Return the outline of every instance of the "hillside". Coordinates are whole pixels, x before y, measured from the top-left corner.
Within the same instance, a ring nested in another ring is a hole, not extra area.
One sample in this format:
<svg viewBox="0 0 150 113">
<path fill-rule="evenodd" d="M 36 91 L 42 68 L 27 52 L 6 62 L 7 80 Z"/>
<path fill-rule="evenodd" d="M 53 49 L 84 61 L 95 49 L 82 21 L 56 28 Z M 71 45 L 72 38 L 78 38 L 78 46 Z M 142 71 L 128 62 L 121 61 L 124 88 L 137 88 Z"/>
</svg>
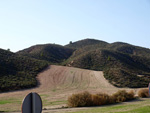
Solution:
<svg viewBox="0 0 150 113">
<path fill-rule="evenodd" d="M 12 90 L 22 89 L 26 88 L 30 88 L 36 86 L 37 84 L 37 80 L 35 78 L 38 73 L 48 66 L 48 63 L 44 61 L 37 60 L 32 58 L 30 58 L 23 56 L 17 55 L 14 53 L 4 50 L 0 49 L 0 92 Z"/>
<path fill-rule="evenodd" d="M 41 60 L 50 61 L 48 62 L 55 63 L 60 63 L 69 58 L 72 54 L 74 50 L 75 49 L 72 49 L 62 46 L 54 44 L 46 44 L 42 45 L 36 45 L 25 49 L 18 52 L 17 53 L 17 54 L 26 56 L 34 58 Z"/>
<path fill-rule="evenodd" d="M 143 57 L 150 58 L 150 49 L 137 46 L 132 45 L 127 43 L 120 42 L 116 42 L 111 44 L 110 44 L 106 47 L 109 49 L 116 50 L 117 51 L 131 55 L 134 55 Z"/>
<path fill-rule="evenodd" d="M 113 51 L 105 50 L 97 50 L 81 55 L 83 56 L 78 57 L 71 61 L 71 63 L 67 65 L 69 66 L 73 66 L 75 67 L 88 69 L 95 70 L 99 70 L 104 71 L 104 74 L 107 79 L 113 84 L 116 86 L 121 87 L 146 87 L 150 79 L 150 68 L 140 61 L 143 58 L 137 57 L 132 57 L 126 54 L 121 53 Z M 139 77 L 136 75 L 144 75 L 146 76 Z M 147 59 L 147 62 L 150 62 L 150 59 Z M 139 59 L 140 59 L 140 60 L 136 60 Z"/>
<path fill-rule="evenodd" d="M 120 42 L 116 42 L 111 44 L 108 43 L 104 45 L 99 41 L 98 42 L 100 43 L 94 43 L 89 45 L 85 45 L 84 47 L 77 49 L 76 50 L 72 55 L 64 64 L 64 65 L 76 67 L 80 68 L 96 70 L 103 71 L 106 78 L 113 84 L 118 87 L 147 87 L 148 84 L 150 80 L 150 50 L 145 48 L 140 47 L 125 43 Z M 82 46 L 82 43 L 85 44 L 85 40 L 81 40 L 80 43 Z M 88 41 L 92 41 L 90 40 L 86 40 L 86 42 Z M 144 75 L 142 76 L 137 76 L 139 75 Z M 75 47 L 75 42 L 74 45 Z"/>
</svg>

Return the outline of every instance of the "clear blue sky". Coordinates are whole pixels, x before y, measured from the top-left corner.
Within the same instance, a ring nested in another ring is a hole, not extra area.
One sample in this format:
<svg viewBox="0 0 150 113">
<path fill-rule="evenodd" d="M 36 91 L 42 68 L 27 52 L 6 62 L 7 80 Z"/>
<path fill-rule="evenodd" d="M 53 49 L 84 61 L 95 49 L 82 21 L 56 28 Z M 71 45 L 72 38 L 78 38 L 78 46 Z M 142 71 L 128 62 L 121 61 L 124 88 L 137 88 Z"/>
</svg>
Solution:
<svg viewBox="0 0 150 113">
<path fill-rule="evenodd" d="M 125 42 L 135 45 L 141 46 L 143 47 L 150 48 L 150 0 L 0 0 L 0 48 L 6 49 L 10 48 L 11 51 L 15 52 L 22 49 L 29 47 L 32 45 L 38 44 L 53 43 L 63 45 L 67 44 L 71 41 L 76 41 L 87 38 L 92 38 L 105 41 L 110 43 L 118 41 Z"/>
</svg>

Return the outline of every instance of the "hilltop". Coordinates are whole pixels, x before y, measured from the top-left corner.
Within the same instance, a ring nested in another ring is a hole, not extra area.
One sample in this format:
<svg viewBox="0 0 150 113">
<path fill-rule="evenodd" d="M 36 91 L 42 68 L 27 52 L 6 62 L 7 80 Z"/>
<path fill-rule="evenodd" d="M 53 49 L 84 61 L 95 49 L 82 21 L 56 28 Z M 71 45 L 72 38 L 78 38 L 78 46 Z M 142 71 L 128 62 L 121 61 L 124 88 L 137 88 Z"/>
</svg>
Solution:
<svg viewBox="0 0 150 113">
<path fill-rule="evenodd" d="M 85 40 L 80 40 L 76 42 L 71 42 L 68 44 L 64 46 L 69 47 L 75 49 L 84 48 L 84 47 L 98 44 L 102 46 L 100 47 L 105 47 L 105 45 L 109 44 L 107 42 L 94 39 L 83 39 Z"/>
<path fill-rule="evenodd" d="M 36 45 L 23 50 L 17 52 L 17 54 L 30 57 L 37 59 L 42 60 L 48 61 L 52 63 L 58 63 L 62 62 L 67 59 L 71 56 L 74 50 L 75 49 L 68 48 L 60 45 L 52 44 L 45 44 L 43 45 Z"/>
</svg>

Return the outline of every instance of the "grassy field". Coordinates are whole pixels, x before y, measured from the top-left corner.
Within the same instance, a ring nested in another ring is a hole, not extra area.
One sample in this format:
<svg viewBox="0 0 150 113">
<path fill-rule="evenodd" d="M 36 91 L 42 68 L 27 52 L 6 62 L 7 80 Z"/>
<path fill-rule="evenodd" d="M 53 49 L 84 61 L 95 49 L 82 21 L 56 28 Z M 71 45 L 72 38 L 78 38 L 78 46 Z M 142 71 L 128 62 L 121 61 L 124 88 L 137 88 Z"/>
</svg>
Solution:
<svg viewBox="0 0 150 113">
<path fill-rule="evenodd" d="M 41 113 L 150 113 L 150 98 L 142 98 L 138 99 L 131 101 L 121 103 L 110 105 L 101 106 L 93 107 L 85 107 L 71 108 L 67 108 L 51 109 L 43 110 L 43 112 Z M 9 99 L 8 100 L 4 100 L 2 101 L 1 99 L 0 104 L 8 104 L 13 102 L 15 103 L 14 105 L 15 107 L 15 104 L 19 104 L 22 102 L 18 99 L 19 100 Z M 56 104 L 58 105 L 63 103 L 67 103 L 67 101 L 54 101 L 52 102 L 47 103 L 46 101 L 46 104 L 52 105 L 56 105 Z M 5 108 L 5 113 L 20 113 L 20 111 L 16 112 L 12 112 L 8 111 Z M 2 112 L 4 110 L 1 110 L 0 113 Z"/>
</svg>

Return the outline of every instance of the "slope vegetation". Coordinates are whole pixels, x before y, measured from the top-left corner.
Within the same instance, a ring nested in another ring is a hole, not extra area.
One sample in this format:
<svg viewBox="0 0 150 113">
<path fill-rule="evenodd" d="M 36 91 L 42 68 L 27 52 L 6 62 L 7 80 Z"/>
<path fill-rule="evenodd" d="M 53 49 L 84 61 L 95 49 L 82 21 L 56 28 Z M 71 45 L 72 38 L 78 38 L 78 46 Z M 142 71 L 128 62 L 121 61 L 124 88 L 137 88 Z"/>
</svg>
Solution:
<svg viewBox="0 0 150 113">
<path fill-rule="evenodd" d="M 48 66 L 48 63 L 44 61 L 37 60 L 32 58 L 30 58 L 23 56 L 17 55 L 14 53 L 4 50 L 0 49 L 0 92 L 12 90 L 27 88 L 33 87 L 37 85 L 37 82 L 35 78 L 38 73 L 42 70 Z"/>
</svg>

